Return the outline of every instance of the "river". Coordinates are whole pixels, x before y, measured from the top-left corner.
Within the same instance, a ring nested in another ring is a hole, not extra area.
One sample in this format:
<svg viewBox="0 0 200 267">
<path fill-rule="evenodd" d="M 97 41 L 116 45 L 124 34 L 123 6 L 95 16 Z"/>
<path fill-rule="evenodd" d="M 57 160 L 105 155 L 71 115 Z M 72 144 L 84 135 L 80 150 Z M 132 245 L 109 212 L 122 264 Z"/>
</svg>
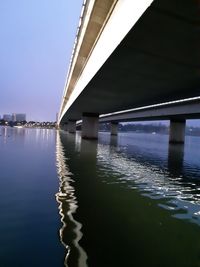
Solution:
<svg viewBox="0 0 200 267">
<path fill-rule="evenodd" d="M 1 169 L 0 194 L 0 267 L 15 267 L 58 267 L 62 266 L 75 267 L 141 267 L 145 266 L 160 267 L 178 266 L 185 267 L 200 267 L 200 162 L 199 158 L 200 144 L 200 138 L 187 136 L 185 146 L 179 145 L 168 145 L 168 136 L 156 134 L 128 133 L 119 133 L 118 137 L 112 137 L 107 133 L 99 133 L 99 141 L 81 140 L 80 132 L 75 135 L 48 129 L 35 129 L 0 127 L 0 165 Z"/>
</svg>

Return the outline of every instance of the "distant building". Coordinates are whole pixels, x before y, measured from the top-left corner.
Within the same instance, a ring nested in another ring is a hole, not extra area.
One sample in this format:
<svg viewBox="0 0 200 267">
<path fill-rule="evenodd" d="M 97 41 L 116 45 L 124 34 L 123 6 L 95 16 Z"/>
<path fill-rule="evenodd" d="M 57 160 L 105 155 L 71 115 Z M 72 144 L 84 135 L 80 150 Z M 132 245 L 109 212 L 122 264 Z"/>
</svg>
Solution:
<svg viewBox="0 0 200 267">
<path fill-rule="evenodd" d="M 12 121 L 15 122 L 16 120 L 16 113 L 12 113 Z"/>
<path fill-rule="evenodd" d="M 21 114 L 13 113 L 12 116 L 12 120 L 13 122 L 20 121 L 26 121 L 26 114 Z"/>
<path fill-rule="evenodd" d="M 12 121 L 12 116 L 9 114 L 4 114 L 3 116 L 3 120 L 8 121 L 6 122 Z"/>
</svg>

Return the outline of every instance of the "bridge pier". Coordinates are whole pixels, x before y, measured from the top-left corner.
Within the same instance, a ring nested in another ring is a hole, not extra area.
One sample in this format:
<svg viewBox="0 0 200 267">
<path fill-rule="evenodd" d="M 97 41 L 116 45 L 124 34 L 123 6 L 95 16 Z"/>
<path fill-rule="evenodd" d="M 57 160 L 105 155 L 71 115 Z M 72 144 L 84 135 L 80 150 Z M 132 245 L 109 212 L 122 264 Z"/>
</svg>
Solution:
<svg viewBox="0 0 200 267">
<path fill-rule="evenodd" d="M 63 126 L 62 124 L 61 130 L 62 129 L 65 131 L 67 131 L 68 127 L 68 124 L 66 123 L 65 122 Z"/>
<path fill-rule="evenodd" d="M 110 129 L 111 135 L 112 135 L 116 136 L 118 133 L 118 122 L 111 122 L 110 125 Z"/>
<path fill-rule="evenodd" d="M 68 129 L 69 133 L 75 133 L 76 131 L 76 121 L 74 120 L 69 120 L 68 123 Z"/>
<path fill-rule="evenodd" d="M 178 144 L 184 143 L 185 137 L 185 132 L 186 120 L 184 119 L 171 119 L 170 122 L 170 128 L 169 139 L 169 143 Z"/>
<path fill-rule="evenodd" d="M 83 113 L 82 116 L 82 138 L 85 139 L 98 139 L 98 135 L 99 121 L 99 114 L 93 113 Z"/>
</svg>

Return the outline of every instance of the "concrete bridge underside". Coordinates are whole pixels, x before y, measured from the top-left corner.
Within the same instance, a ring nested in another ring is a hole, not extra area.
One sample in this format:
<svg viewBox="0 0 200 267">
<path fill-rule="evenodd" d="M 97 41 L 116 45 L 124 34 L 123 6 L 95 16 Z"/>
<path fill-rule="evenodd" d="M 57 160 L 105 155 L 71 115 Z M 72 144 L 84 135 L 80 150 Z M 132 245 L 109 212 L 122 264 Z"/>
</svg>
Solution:
<svg viewBox="0 0 200 267">
<path fill-rule="evenodd" d="M 61 124 L 71 120 L 81 120 L 83 112 L 88 113 L 102 114 L 149 105 L 196 96 L 200 95 L 200 40 L 199 36 L 200 14 L 200 2 L 196 0 L 155 0 L 121 42 L 72 104 L 61 119 Z"/>
</svg>

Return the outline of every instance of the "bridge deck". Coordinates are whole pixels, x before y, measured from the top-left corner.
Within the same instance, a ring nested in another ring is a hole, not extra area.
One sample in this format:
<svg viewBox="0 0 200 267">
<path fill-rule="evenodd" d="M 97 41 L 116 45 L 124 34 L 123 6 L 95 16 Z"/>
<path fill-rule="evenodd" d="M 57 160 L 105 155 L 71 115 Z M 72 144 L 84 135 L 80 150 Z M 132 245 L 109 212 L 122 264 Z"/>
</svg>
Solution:
<svg viewBox="0 0 200 267">
<path fill-rule="evenodd" d="M 164 102 L 191 97 L 200 95 L 200 62 L 199 23 L 200 21 L 198 1 L 178 0 L 155 0 L 118 46 L 77 98 L 64 115 L 62 121 L 69 119 L 77 120 L 81 118 L 83 112 L 89 112 L 102 114 Z"/>
</svg>

